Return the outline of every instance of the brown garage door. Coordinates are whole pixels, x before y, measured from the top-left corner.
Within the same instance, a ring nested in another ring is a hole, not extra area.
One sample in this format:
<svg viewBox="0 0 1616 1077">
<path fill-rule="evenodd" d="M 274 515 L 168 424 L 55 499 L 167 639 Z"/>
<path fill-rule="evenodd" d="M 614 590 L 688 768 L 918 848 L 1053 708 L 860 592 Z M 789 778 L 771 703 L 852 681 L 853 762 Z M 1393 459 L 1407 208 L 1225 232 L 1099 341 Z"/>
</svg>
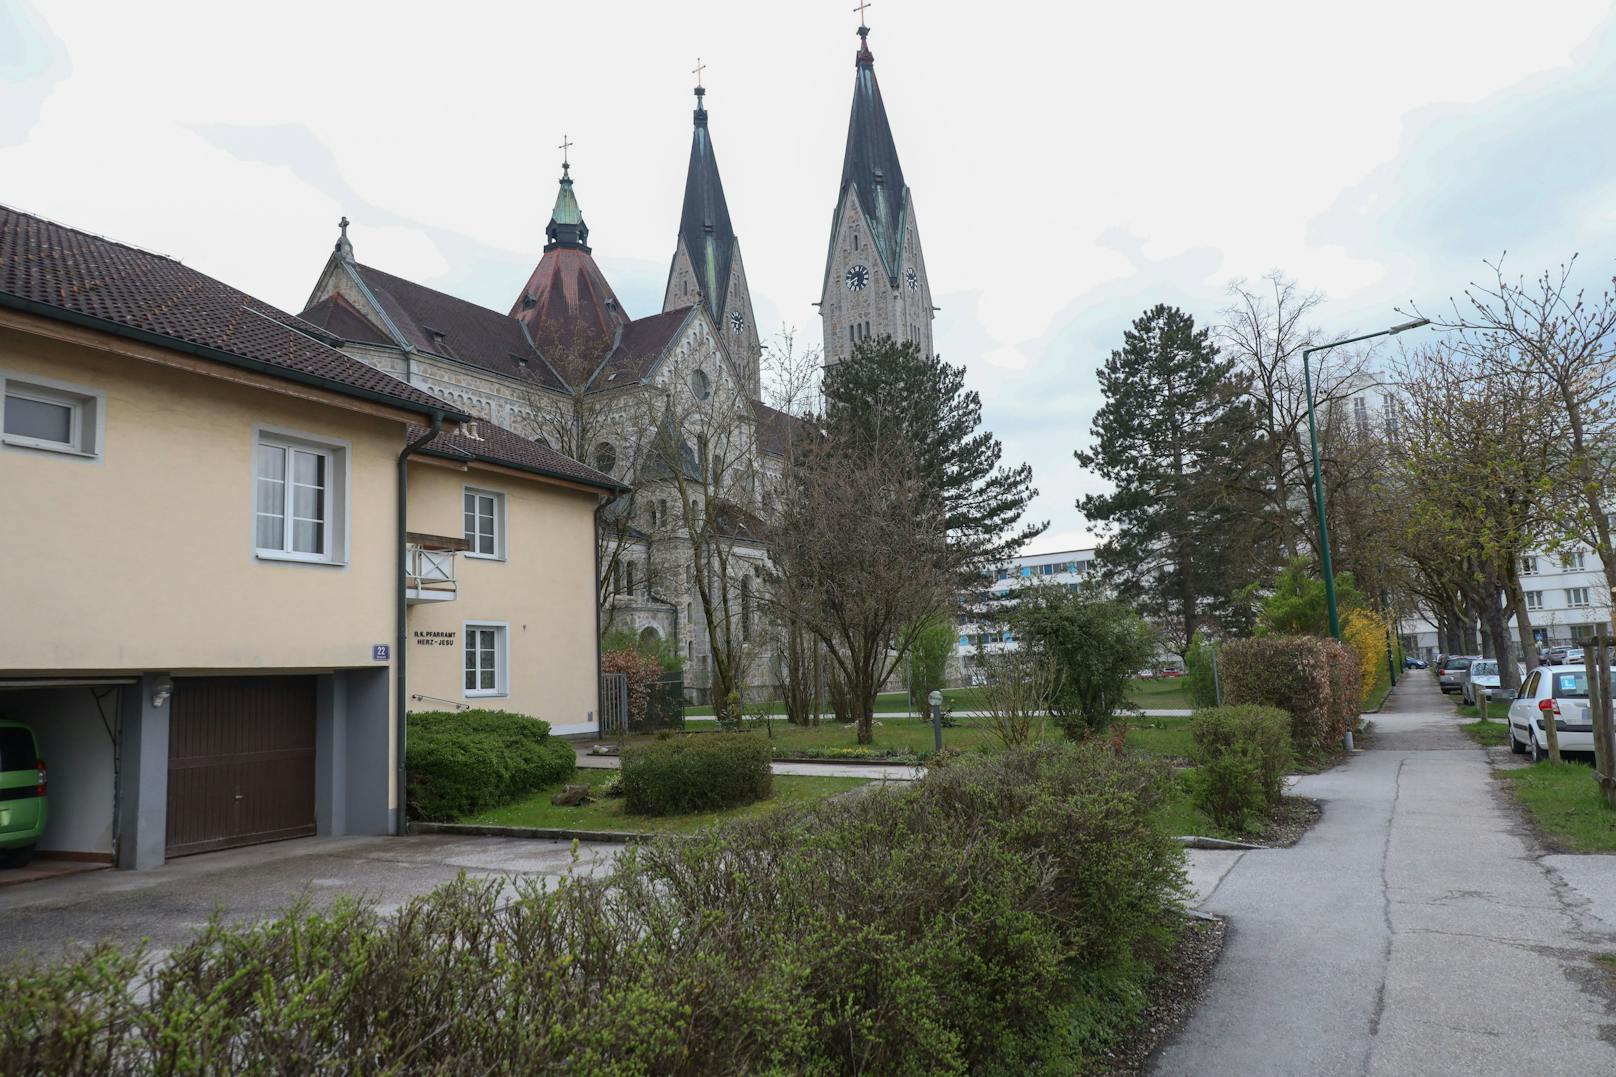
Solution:
<svg viewBox="0 0 1616 1077">
<path fill-rule="evenodd" d="M 174 856 L 315 834 L 315 680 L 307 677 L 177 678 L 171 702 L 166 854 Z"/>
</svg>

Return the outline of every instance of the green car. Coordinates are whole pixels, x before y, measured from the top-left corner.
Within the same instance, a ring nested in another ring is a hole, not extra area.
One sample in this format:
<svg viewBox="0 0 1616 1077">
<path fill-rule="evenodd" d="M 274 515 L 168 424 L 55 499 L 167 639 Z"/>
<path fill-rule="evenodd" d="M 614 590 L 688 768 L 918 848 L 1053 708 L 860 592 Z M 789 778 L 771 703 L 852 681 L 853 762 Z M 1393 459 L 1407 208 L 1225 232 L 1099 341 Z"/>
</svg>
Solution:
<svg viewBox="0 0 1616 1077">
<path fill-rule="evenodd" d="M 32 729 L 22 722 L 0 720 L 0 867 L 22 867 L 31 860 L 47 822 L 46 763 L 40 759 Z"/>
</svg>

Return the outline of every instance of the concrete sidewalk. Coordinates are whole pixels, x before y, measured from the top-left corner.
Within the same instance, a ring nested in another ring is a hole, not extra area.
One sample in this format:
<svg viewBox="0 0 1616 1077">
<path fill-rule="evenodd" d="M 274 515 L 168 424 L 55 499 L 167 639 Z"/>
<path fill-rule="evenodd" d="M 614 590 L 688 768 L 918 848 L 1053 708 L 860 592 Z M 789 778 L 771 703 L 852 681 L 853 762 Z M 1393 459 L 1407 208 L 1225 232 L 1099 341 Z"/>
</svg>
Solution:
<svg viewBox="0 0 1616 1077">
<path fill-rule="evenodd" d="M 1322 820 L 1293 849 L 1191 853 L 1192 877 L 1203 910 L 1230 918 L 1231 931 L 1207 995 L 1187 1025 L 1153 1060 L 1156 1074 L 1431 1074 L 1616 1073 L 1616 1028 L 1610 974 L 1590 961 L 1593 954 L 1616 950 L 1610 898 L 1602 903 L 1579 895 L 1571 868 L 1560 871 L 1538 851 L 1497 788 L 1485 754 L 1458 731 L 1452 708 L 1427 675 L 1414 673 L 1399 686 L 1376 719 L 1375 748 L 1326 773 L 1301 779 L 1295 791 L 1323 801 Z M 1592 883 L 1608 879 L 1609 858 L 1572 857 Z"/>
</svg>

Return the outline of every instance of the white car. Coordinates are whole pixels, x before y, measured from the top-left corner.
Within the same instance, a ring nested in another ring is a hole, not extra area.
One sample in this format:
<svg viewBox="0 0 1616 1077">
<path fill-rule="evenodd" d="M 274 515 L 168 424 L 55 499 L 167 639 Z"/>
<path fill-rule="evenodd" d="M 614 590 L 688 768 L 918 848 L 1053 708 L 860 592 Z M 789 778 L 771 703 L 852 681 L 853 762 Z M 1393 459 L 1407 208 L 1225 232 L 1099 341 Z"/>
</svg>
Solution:
<svg viewBox="0 0 1616 1077">
<path fill-rule="evenodd" d="M 1466 703 L 1472 705 L 1476 704 L 1479 693 L 1485 692 L 1487 700 L 1514 699 L 1514 691 L 1504 692 L 1500 687 L 1500 673 L 1497 660 L 1489 659 L 1475 659 L 1468 667 L 1461 682 L 1461 692 Z M 1524 670 L 1517 677 L 1517 684 L 1524 684 Z M 1517 669 L 1522 670 L 1518 664 Z"/>
<path fill-rule="evenodd" d="M 1528 752 L 1535 763 L 1547 757 L 1545 721 L 1553 715 L 1559 746 L 1562 751 L 1591 753 L 1593 749 L 1592 722 L 1588 698 L 1587 672 L 1584 666 L 1562 665 L 1539 667 L 1528 674 L 1518 696 L 1511 702 L 1508 717 L 1511 750 L 1517 754 Z"/>
</svg>

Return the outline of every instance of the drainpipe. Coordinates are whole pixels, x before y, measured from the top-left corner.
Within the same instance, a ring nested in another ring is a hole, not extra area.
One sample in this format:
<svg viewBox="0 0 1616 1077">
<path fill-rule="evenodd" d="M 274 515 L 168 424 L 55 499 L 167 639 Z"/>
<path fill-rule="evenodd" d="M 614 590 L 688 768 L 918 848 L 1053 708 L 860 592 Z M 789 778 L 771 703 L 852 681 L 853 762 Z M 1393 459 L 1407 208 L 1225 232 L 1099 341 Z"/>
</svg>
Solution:
<svg viewBox="0 0 1616 1077">
<path fill-rule="evenodd" d="M 396 629 L 394 657 L 396 708 L 396 812 L 395 833 L 401 837 L 407 830 L 406 797 L 407 690 L 406 677 L 408 548 L 407 541 L 408 457 L 442 432 L 443 416 L 441 412 L 433 412 L 430 429 L 419 438 L 406 444 L 399 454 L 397 464 L 397 520 Z"/>
</svg>

